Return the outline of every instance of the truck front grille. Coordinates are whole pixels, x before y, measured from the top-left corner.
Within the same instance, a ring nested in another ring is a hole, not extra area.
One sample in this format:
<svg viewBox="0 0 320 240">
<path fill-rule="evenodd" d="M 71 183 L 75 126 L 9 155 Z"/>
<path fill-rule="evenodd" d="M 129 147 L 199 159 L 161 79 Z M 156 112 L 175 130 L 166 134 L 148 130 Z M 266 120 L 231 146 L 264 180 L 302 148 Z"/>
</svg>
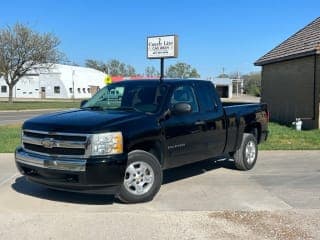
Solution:
<svg viewBox="0 0 320 240">
<path fill-rule="evenodd" d="M 32 132 L 29 130 L 25 130 L 24 132 L 24 136 L 28 137 L 41 138 L 52 138 L 56 140 L 69 141 L 78 141 L 83 142 L 87 140 L 87 136 L 77 135 L 58 135 L 56 134 L 54 135 L 47 133 Z"/>
<path fill-rule="evenodd" d="M 87 152 L 89 139 L 88 135 L 81 134 L 67 133 L 48 132 L 31 130 L 23 130 L 22 139 L 22 143 L 25 150 L 41 154 L 53 156 L 68 156 L 85 157 Z"/>
</svg>

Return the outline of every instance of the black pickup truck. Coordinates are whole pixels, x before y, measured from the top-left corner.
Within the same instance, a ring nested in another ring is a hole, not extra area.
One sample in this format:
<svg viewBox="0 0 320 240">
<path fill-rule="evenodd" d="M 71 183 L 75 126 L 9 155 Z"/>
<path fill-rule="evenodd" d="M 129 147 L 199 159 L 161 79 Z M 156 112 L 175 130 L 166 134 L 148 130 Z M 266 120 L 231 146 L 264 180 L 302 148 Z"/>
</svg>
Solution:
<svg viewBox="0 0 320 240">
<path fill-rule="evenodd" d="M 214 157 L 225 156 L 234 159 L 235 167 L 241 170 L 250 170 L 255 164 L 258 152 L 257 145 L 268 138 L 268 112 L 266 104 L 243 104 L 223 106 L 212 83 L 208 81 L 196 80 L 130 80 L 111 84 L 102 89 L 90 99 L 81 103 L 81 108 L 44 115 L 25 121 L 22 128 L 22 145 L 16 149 L 15 156 L 16 165 L 21 173 L 26 176 L 28 180 L 56 189 L 92 193 L 111 193 L 116 195 L 121 201 L 130 203 L 148 201 L 154 197 L 161 187 L 163 170 Z"/>
</svg>

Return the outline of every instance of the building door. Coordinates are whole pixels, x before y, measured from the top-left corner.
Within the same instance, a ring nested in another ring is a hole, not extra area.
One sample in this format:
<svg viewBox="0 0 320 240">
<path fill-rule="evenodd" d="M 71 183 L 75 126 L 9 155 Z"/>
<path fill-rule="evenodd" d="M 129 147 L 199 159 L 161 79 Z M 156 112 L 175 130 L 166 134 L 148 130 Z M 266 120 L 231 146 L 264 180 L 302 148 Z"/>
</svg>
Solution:
<svg viewBox="0 0 320 240">
<path fill-rule="evenodd" d="M 46 88 L 45 87 L 41 87 L 41 93 L 40 91 L 41 99 L 45 99 L 46 97 Z"/>
<path fill-rule="evenodd" d="M 221 86 L 217 85 L 216 88 L 216 90 L 218 94 L 221 98 L 228 98 L 229 96 L 228 91 L 229 93 L 228 88 L 228 86 Z"/>
</svg>

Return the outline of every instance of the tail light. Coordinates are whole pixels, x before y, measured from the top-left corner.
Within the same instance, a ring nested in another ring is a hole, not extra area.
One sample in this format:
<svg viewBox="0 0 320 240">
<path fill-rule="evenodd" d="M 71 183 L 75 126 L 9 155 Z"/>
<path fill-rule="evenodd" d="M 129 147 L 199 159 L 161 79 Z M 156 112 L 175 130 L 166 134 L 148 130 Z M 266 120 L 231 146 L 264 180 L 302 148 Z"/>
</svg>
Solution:
<svg viewBox="0 0 320 240">
<path fill-rule="evenodd" d="M 267 109 L 266 112 L 266 116 L 268 123 L 270 119 L 270 113 Z"/>
</svg>

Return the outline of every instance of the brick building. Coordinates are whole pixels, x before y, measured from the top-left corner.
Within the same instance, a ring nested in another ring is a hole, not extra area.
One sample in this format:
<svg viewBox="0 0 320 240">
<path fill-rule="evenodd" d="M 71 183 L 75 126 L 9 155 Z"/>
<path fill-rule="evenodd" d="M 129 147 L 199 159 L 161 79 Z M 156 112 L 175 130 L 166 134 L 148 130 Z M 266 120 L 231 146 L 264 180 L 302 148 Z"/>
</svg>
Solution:
<svg viewBox="0 0 320 240">
<path fill-rule="evenodd" d="M 256 61 L 254 65 L 262 66 L 262 97 L 261 101 L 268 103 L 271 115 L 271 120 L 282 123 L 289 124 L 297 118 L 303 118 L 304 128 L 309 129 L 320 128 L 320 119 L 319 115 L 320 101 L 320 17 L 312 22 Z"/>
</svg>

